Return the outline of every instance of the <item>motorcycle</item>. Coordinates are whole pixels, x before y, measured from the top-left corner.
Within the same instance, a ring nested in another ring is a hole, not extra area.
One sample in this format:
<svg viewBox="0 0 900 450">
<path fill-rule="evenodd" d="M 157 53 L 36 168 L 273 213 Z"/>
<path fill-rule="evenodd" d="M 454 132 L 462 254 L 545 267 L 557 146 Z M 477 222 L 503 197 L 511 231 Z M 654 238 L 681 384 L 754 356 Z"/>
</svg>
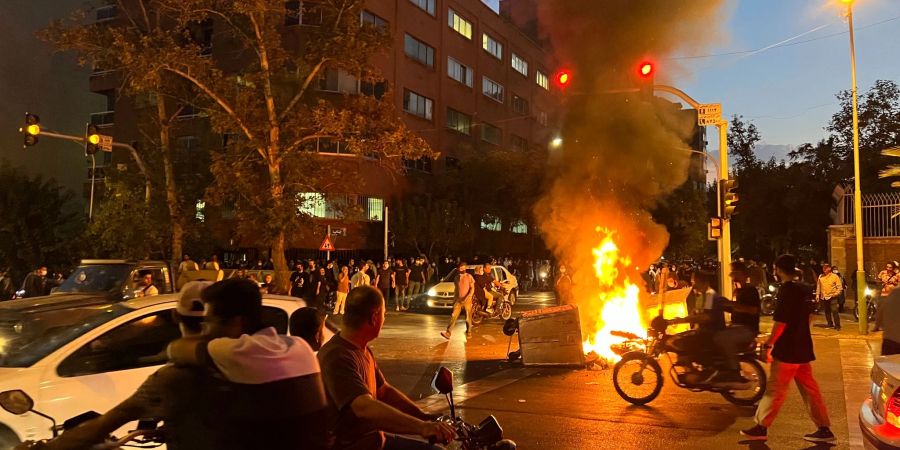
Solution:
<svg viewBox="0 0 900 450">
<path fill-rule="evenodd" d="M 875 300 L 875 296 L 879 294 L 878 290 L 871 287 L 867 286 L 864 291 L 865 301 L 866 303 L 867 319 L 869 323 L 874 322 L 877 311 Z M 859 308 L 854 305 L 853 312 L 854 320 L 859 321 Z"/>
<path fill-rule="evenodd" d="M 512 305 L 509 291 L 501 286 L 497 290 L 493 290 L 494 300 L 493 311 L 489 311 L 485 308 L 488 306 L 479 301 L 475 301 L 472 306 L 473 314 L 472 320 L 474 324 L 480 324 L 486 317 L 487 319 L 500 317 L 504 320 L 508 320 L 511 316 L 512 312 Z"/>
<path fill-rule="evenodd" d="M 760 313 L 763 315 L 770 316 L 774 314 L 777 301 L 776 295 L 781 283 L 772 283 L 768 285 L 767 290 L 761 297 L 761 304 Z"/>
<path fill-rule="evenodd" d="M 615 391 L 625 400 L 636 405 L 644 405 L 655 399 L 661 391 L 664 381 L 663 370 L 658 361 L 665 354 L 670 363 L 669 374 L 674 383 L 679 387 L 696 392 L 704 391 L 718 393 L 731 403 L 741 406 L 753 406 L 763 397 L 766 387 L 766 372 L 758 360 L 761 350 L 755 341 L 751 342 L 739 356 L 741 375 L 749 381 L 741 386 L 730 384 L 709 382 L 710 374 L 720 361 L 718 355 L 705 354 L 701 355 L 690 355 L 672 345 L 673 341 L 677 336 L 666 334 L 670 322 L 660 316 L 652 320 L 647 338 L 642 338 L 632 333 L 616 332 L 612 334 L 628 339 L 614 350 L 622 355 L 621 360 L 614 365 L 613 380 Z M 672 354 L 682 357 L 673 361 Z"/>
<path fill-rule="evenodd" d="M 456 431 L 458 445 L 451 447 L 463 450 L 514 450 L 518 447 L 514 441 L 503 438 L 503 431 L 497 419 L 492 415 L 488 416 L 477 426 L 471 425 L 456 415 L 456 408 L 453 398 L 453 375 L 446 367 L 440 367 L 432 380 L 432 387 L 447 399 L 450 409 L 450 414 L 437 419 L 451 427 Z M 431 444 L 436 444 L 432 439 Z"/>
<path fill-rule="evenodd" d="M 30 412 L 49 420 L 52 424 L 50 430 L 54 439 L 63 433 L 87 421 L 100 416 L 98 412 L 90 411 L 69 419 L 60 425 L 50 416 L 35 410 L 33 400 L 28 394 L 21 390 L 11 390 L 0 393 L 0 407 L 13 415 L 22 415 Z M 132 431 L 120 438 L 109 436 L 106 441 L 91 448 L 91 450 L 113 450 L 128 447 L 155 448 L 164 445 L 163 432 L 157 426 L 158 420 L 141 420 L 138 424 L 138 429 Z M 38 449 L 50 440 L 43 440 L 39 441 L 27 441 L 16 447 L 17 450 Z"/>
</svg>

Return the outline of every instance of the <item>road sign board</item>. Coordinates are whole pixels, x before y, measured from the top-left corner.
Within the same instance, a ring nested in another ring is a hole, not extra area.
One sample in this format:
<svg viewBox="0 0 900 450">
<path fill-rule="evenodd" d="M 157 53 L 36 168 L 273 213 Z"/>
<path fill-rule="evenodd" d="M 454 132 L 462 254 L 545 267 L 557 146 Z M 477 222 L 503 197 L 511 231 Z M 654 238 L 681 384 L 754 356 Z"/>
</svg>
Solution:
<svg viewBox="0 0 900 450">
<path fill-rule="evenodd" d="M 111 152 L 113 147 L 113 137 L 106 135 L 99 135 L 100 141 L 98 145 L 101 150 L 107 152 Z"/>
<path fill-rule="evenodd" d="M 336 249 L 331 241 L 330 236 L 326 236 L 325 240 L 322 243 L 319 249 L 321 251 L 333 251 Z"/>
<path fill-rule="evenodd" d="M 336 227 L 332 227 L 331 230 L 331 235 L 334 236 L 345 236 L 347 235 L 347 231 L 346 227 L 342 227 L 338 228 Z"/>
<path fill-rule="evenodd" d="M 720 103 L 715 103 L 711 104 L 701 104 L 697 106 L 698 118 L 698 125 L 701 126 L 717 125 L 721 120 L 722 111 Z"/>
<path fill-rule="evenodd" d="M 713 126 L 718 125 L 722 121 L 721 117 L 708 117 L 698 116 L 698 126 Z"/>
</svg>

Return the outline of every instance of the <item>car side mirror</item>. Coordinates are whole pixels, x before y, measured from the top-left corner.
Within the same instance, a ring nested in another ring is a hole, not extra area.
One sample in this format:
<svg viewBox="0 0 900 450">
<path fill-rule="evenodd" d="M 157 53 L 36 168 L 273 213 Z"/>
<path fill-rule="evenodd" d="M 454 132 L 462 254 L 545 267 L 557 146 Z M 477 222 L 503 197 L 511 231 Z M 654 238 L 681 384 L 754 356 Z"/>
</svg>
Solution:
<svg viewBox="0 0 900 450">
<path fill-rule="evenodd" d="M 0 407 L 14 415 L 21 415 L 31 411 L 34 406 L 34 401 L 29 395 L 22 390 L 11 390 L 0 393 Z"/>
<path fill-rule="evenodd" d="M 445 367 L 440 367 L 435 375 L 431 386 L 440 393 L 445 395 L 451 393 L 453 390 L 453 375 L 451 371 Z"/>
</svg>

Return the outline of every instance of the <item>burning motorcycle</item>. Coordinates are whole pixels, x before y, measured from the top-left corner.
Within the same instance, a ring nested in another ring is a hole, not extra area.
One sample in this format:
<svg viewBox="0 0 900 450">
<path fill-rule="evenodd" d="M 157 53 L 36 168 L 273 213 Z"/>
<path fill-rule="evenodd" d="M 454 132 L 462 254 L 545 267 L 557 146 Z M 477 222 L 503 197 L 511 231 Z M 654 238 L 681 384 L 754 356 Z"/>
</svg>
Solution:
<svg viewBox="0 0 900 450">
<path fill-rule="evenodd" d="M 87 421 L 100 416 L 98 412 L 90 411 L 69 419 L 59 426 L 53 418 L 34 409 L 34 402 L 28 394 L 21 390 L 12 390 L 0 393 L 0 407 L 12 414 L 22 415 L 30 412 L 49 420 L 52 424 L 50 429 L 54 438 L 58 437 L 60 433 L 70 430 Z M 121 438 L 109 437 L 105 443 L 92 447 L 93 450 L 113 450 L 128 447 L 151 448 L 161 447 L 164 443 L 162 430 L 158 429 L 156 420 L 143 420 L 138 423 L 138 429 L 130 432 Z M 40 441 L 28 441 L 19 445 L 15 449 L 38 449 L 49 440 Z"/>
<path fill-rule="evenodd" d="M 473 314 L 472 320 L 474 324 L 479 324 L 486 318 L 493 318 L 500 317 L 504 320 L 508 320 L 511 316 L 512 312 L 512 305 L 509 291 L 502 286 L 492 291 L 494 301 L 493 310 L 486 310 L 487 306 L 480 301 L 475 301 L 472 306 Z"/>
<path fill-rule="evenodd" d="M 623 357 L 614 365 L 613 376 L 614 388 L 621 397 L 632 404 L 641 405 L 646 404 L 655 399 L 661 391 L 664 380 L 663 370 L 658 361 L 664 354 L 670 361 L 669 375 L 677 386 L 696 392 L 704 391 L 718 393 L 731 403 L 742 406 L 750 406 L 755 404 L 763 397 L 766 387 L 766 373 L 757 358 L 760 351 L 755 341 L 748 344 L 747 349 L 739 354 L 741 375 L 749 381 L 739 387 L 733 384 L 710 383 L 708 373 L 718 364 L 717 356 L 712 354 L 692 355 L 673 346 L 673 342 L 678 336 L 666 334 L 670 322 L 660 316 L 652 320 L 647 338 L 642 338 L 632 333 L 622 332 L 613 332 L 617 336 L 628 339 L 615 349 Z M 672 354 L 682 357 L 673 361 Z"/>
<path fill-rule="evenodd" d="M 450 416 L 442 416 L 439 420 L 454 428 L 457 434 L 456 443 L 450 447 L 462 450 L 516 450 L 516 445 L 514 441 L 503 438 L 503 431 L 497 419 L 493 415 L 486 417 L 477 427 L 466 422 L 456 414 L 456 408 L 453 399 L 453 375 L 447 368 L 441 367 L 436 373 L 432 382 L 432 387 L 447 398 L 450 409 Z"/>
</svg>

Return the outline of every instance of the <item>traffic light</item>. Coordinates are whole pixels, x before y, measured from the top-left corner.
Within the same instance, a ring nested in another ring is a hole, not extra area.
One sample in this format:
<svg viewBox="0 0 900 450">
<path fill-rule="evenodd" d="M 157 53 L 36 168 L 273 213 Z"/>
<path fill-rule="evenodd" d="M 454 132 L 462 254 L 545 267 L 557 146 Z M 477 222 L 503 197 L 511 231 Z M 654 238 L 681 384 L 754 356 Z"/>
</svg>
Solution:
<svg viewBox="0 0 900 450">
<path fill-rule="evenodd" d="M 721 212 L 723 218 L 727 219 L 734 215 L 739 198 L 737 193 L 735 192 L 738 187 L 738 183 L 736 179 L 726 179 L 724 180 L 720 180 Z"/>
<path fill-rule="evenodd" d="M 554 81 L 557 87 L 561 89 L 564 89 L 569 86 L 572 80 L 572 74 L 570 70 L 566 69 L 562 69 L 557 72 L 554 77 Z"/>
<path fill-rule="evenodd" d="M 654 93 L 653 89 L 655 72 L 655 65 L 649 61 L 643 61 L 638 67 L 638 76 L 641 96 L 644 101 L 651 101 L 653 97 Z"/>
<path fill-rule="evenodd" d="M 23 147 L 27 147 L 32 146 L 38 143 L 38 136 L 41 132 L 40 119 L 36 114 L 26 113 L 25 116 L 25 125 L 18 130 L 24 135 Z"/>
<path fill-rule="evenodd" d="M 708 225 L 708 240 L 714 241 L 722 238 L 723 220 L 719 217 L 712 217 Z"/>
<path fill-rule="evenodd" d="M 84 148 L 85 156 L 95 155 L 100 149 L 99 144 L 101 139 L 98 130 L 96 126 L 92 124 L 87 124 L 85 133 L 84 142 Z"/>
</svg>

